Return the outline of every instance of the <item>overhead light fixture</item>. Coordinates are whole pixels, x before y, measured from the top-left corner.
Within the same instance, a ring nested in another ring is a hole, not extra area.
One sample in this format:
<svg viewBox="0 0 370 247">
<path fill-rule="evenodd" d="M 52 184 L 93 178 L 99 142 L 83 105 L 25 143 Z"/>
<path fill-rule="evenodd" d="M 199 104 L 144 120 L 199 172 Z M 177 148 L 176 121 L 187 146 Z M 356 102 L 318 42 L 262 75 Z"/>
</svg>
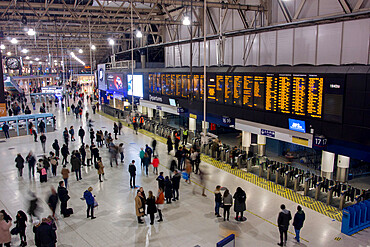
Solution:
<svg viewBox="0 0 370 247">
<path fill-rule="evenodd" d="M 39 62 L 40 66 L 42 63 L 43 62 Z"/>
<path fill-rule="evenodd" d="M 183 20 L 182 24 L 187 26 L 191 24 L 190 18 L 187 16 L 185 16 Z"/>
<path fill-rule="evenodd" d="M 31 58 L 28 56 L 27 55 L 25 59 L 28 60 Z"/>
<path fill-rule="evenodd" d="M 109 44 L 113 46 L 115 43 L 116 42 L 112 39 L 108 39 L 109 43 Z"/>
<path fill-rule="evenodd" d="M 27 31 L 27 32 L 29 36 L 33 36 L 37 33 L 33 30 L 35 29 L 32 29 L 32 28 Z"/>
<path fill-rule="evenodd" d="M 14 38 L 12 38 L 10 42 L 13 44 L 17 44 L 18 42 L 18 40 Z"/>
<path fill-rule="evenodd" d="M 34 61 L 30 61 L 30 64 L 34 63 L 32 62 Z"/>
<path fill-rule="evenodd" d="M 7 56 L 11 56 L 13 54 L 11 52 L 7 52 Z"/>
<path fill-rule="evenodd" d="M 96 50 L 96 46 L 95 45 L 91 45 L 91 50 Z"/>
<path fill-rule="evenodd" d="M 81 54 L 84 52 L 82 51 L 84 50 L 80 49 L 77 51 Z"/>
<path fill-rule="evenodd" d="M 39 58 L 35 58 L 36 62 L 37 61 L 41 60 Z"/>
<path fill-rule="evenodd" d="M 142 38 L 143 36 L 142 32 L 139 30 L 136 32 L 136 37 L 138 38 Z"/>
<path fill-rule="evenodd" d="M 27 52 L 28 54 L 28 49 L 22 49 L 22 51 L 21 52 L 26 54 Z"/>
<path fill-rule="evenodd" d="M 54 59 L 54 63 L 57 63 L 59 61 L 55 60 Z"/>
<path fill-rule="evenodd" d="M 75 55 L 74 52 L 72 52 L 70 53 L 71 57 L 72 57 L 77 61 L 83 65 L 85 66 L 86 65 L 85 62 L 84 62 Z"/>
<path fill-rule="evenodd" d="M 5 45 L 3 44 L 1 44 L 0 47 L 1 50 L 5 49 Z"/>
</svg>

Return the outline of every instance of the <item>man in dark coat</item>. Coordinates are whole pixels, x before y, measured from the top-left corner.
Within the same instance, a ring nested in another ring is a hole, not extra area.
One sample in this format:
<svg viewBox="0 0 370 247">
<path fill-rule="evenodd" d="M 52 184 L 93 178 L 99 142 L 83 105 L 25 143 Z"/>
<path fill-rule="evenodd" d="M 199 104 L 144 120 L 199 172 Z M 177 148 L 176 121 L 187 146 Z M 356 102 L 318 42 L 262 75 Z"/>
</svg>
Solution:
<svg viewBox="0 0 370 247">
<path fill-rule="evenodd" d="M 63 147 L 61 149 L 61 153 L 63 157 L 62 164 L 66 164 L 68 163 L 67 158 L 69 154 L 68 146 L 65 144 L 63 144 Z"/>
<path fill-rule="evenodd" d="M 52 145 L 52 147 L 55 151 L 56 156 L 59 157 L 60 147 L 58 143 L 58 141 L 56 138 L 54 142 Z"/>
<path fill-rule="evenodd" d="M 279 213 L 278 220 L 278 224 L 280 235 L 280 243 L 277 244 L 280 246 L 286 245 L 287 239 L 287 232 L 289 227 L 289 223 L 292 218 L 291 215 L 290 211 L 286 209 L 284 204 L 283 203 L 280 207 L 282 211 Z M 283 242 L 283 238 L 284 236 L 284 240 Z"/>
<path fill-rule="evenodd" d="M 2 127 L 6 140 L 8 138 L 10 138 L 9 135 L 9 127 L 5 121 Z"/>
<path fill-rule="evenodd" d="M 85 132 L 83 128 L 82 127 L 81 125 L 79 130 L 78 133 L 78 134 L 81 140 L 81 143 L 84 144 L 84 140 Z"/>
<path fill-rule="evenodd" d="M 41 247 L 52 247 L 56 246 L 56 243 L 57 239 L 55 230 L 51 227 L 53 226 L 48 224 L 48 221 L 45 217 L 44 219 L 43 217 L 42 222 L 38 228 L 37 226 L 36 237 L 41 245 Z"/>
<path fill-rule="evenodd" d="M 67 203 L 69 199 L 70 198 L 68 194 L 68 190 L 64 187 L 64 182 L 60 180 L 58 189 L 57 191 L 59 199 L 61 203 L 60 208 L 61 206 L 61 214 L 65 216 L 63 217 L 67 217 L 71 216 L 67 213 Z"/>
<path fill-rule="evenodd" d="M 298 205 L 297 207 L 297 211 L 294 217 L 293 224 L 295 230 L 296 236 L 295 238 L 299 244 L 300 241 L 300 231 L 303 226 L 303 224 L 305 220 L 305 215 L 304 211 L 303 211 L 301 206 Z"/>
<path fill-rule="evenodd" d="M 42 119 L 39 124 L 39 129 L 40 133 L 44 133 L 45 129 L 45 124 Z"/>
<path fill-rule="evenodd" d="M 136 173 L 135 160 L 132 160 L 132 161 L 129 166 L 128 170 L 130 175 L 130 188 L 135 188 L 135 181 Z"/>
<path fill-rule="evenodd" d="M 72 154 L 71 158 L 72 172 L 75 172 L 76 177 L 77 181 L 81 180 L 82 179 L 81 176 L 81 160 L 75 155 L 77 154 Z"/>
<path fill-rule="evenodd" d="M 40 141 L 42 146 L 43 152 L 45 153 L 46 137 L 44 133 L 43 132 L 40 137 Z"/>
<path fill-rule="evenodd" d="M 176 170 L 175 169 L 173 177 L 171 178 L 172 182 L 173 192 L 173 201 L 179 200 L 179 189 L 181 177 L 181 174 Z"/>
<path fill-rule="evenodd" d="M 163 172 L 160 172 L 159 176 L 155 179 L 158 181 L 158 188 L 161 188 L 164 192 L 164 186 L 165 188 L 164 183 L 164 181 Z"/>
</svg>

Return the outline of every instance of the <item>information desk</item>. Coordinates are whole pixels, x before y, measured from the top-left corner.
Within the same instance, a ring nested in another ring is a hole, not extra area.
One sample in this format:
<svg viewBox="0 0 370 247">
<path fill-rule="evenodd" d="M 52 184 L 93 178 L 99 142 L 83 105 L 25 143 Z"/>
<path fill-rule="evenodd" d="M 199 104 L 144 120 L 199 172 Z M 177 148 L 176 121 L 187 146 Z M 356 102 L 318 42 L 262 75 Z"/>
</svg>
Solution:
<svg viewBox="0 0 370 247">
<path fill-rule="evenodd" d="M 9 134 L 11 137 L 18 136 L 27 135 L 30 133 L 29 128 L 29 123 L 32 123 L 38 134 L 38 128 L 37 128 L 41 120 L 43 120 L 45 124 L 46 128 L 45 129 L 45 133 L 49 131 L 54 131 L 54 123 L 53 119 L 54 115 L 50 113 L 43 113 L 39 114 L 23 115 L 4 117 L 0 117 L 0 138 L 5 138 L 4 132 L 2 131 L 2 127 L 5 121 L 8 124 L 9 128 Z"/>
</svg>

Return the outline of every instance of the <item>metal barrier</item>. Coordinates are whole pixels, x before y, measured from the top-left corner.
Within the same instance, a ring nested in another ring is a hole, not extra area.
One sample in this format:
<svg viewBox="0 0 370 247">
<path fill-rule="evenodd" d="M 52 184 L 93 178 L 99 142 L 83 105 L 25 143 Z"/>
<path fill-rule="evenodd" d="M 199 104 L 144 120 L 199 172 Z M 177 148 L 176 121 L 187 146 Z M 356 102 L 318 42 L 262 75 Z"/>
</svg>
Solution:
<svg viewBox="0 0 370 247">
<path fill-rule="evenodd" d="M 347 235 L 353 235 L 353 234 L 362 230 L 369 227 L 370 225 L 370 200 L 366 200 L 355 204 L 351 206 L 346 207 L 343 211 L 342 221 L 341 232 Z"/>
<path fill-rule="evenodd" d="M 326 204 L 329 205 L 330 205 L 333 197 L 333 194 L 335 186 L 333 185 L 329 187 L 329 191 L 328 191 Z"/>
<path fill-rule="evenodd" d="M 345 198 L 348 192 L 348 190 L 345 190 L 341 191 L 340 199 L 339 208 L 341 210 L 343 209 L 346 201 Z"/>
<path fill-rule="evenodd" d="M 320 196 L 320 192 L 322 184 L 322 181 L 320 181 L 316 183 L 315 190 L 315 200 L 318 200 L 319 196 Z"/>
<path fill-rule="evenodd" d="M 294 190 L 296 193 L 299 189 L 299 184 L 300 184 L 299 182 L 302 175 L 300 174 L 296 174 L 294 177 Z"/>
</svg>

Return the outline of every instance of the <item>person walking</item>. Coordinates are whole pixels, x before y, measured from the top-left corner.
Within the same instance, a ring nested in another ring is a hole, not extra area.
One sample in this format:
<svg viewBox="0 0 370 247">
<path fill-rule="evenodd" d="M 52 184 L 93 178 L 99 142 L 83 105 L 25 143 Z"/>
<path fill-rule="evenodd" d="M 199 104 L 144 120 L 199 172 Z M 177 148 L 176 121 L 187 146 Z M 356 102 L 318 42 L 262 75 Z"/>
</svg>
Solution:
<svg viewBox="0 0 370 247">
<path fill-rule="evenodd" d="M 52 147 L 55 151 L 55 155 L 58 157 L 61 157 L 59 156 L 60 152 L 60 147 L 57 139 L 55 139 L 53 145 L 52 143 Z"/>
<path fill-rule="evenodd" d="M 66 166 L 67 165 L 64 165 L 61 171 L 62 177 L 64 181 L 65 186 L 67 189 L 68 185 L 68 180 L 70 171 L 69 170 Z"/>
<path fill-rule="evenodd" d="M 246 209 L 246 194 L 242 189 L 241 187 L 238 187 L 233 197 L 234 199 L 234 210 L 236 213 L 235 221 L 244 221 L 243 213 Z M 239 216 L 240 213 L 240 218 Z"/>
<path fill-rule="evenodd" d="M 81 176 L 81 161 L 76 155 L 76 153 L 74 153 L 73 155 L 72 153 L 71 160 L 72 172 L 75 172 L 77 182 L 78 181 L 82 179 Z"/>
<path fill-rule="evenodd" d="M 171 136 L 168 136 L 167 139 L 167 150 L 169 155 L 170 153 L 173 149 L 173 145 L 172 141 Z"/>
<path fill-rule="evenodd" d="M 185 128 L 183 131 L 183 140 L 182 144 L 185 145 L 187 144 L 188 134 L 188 130 Z"/>
<path fill-rule="evenodd" d="M 95 133 L 92 127 L 89 132 L 90 134 L 90 138 L 91 144 L 92 146 L 95 137 Z"/>
<path fill-rule="evenodd" d="M 45 151 L 46 139 L 47 139 L 44 133 L 43 132 L 40 136 L 40 140 L 43 151 L 43 153 L 47 152 Z"/>
<path fill-rule="evenodd" d="M 121 135 L 121 131 L 123 126 L 121 121 L 119 121 L 118 124 L 118 134 Z"/>
<path fill-rule="evenodd" d="M 5 221 L 4 219 L 4 215 L 1 211 L 0 213 L 0 246 L 2 246 L 4 244 L 5 247 L 10 247 L 11 245 L 11 238 L 10 229 L 12 225 L 12 222 L 10 221 Z"/>
<path fill-rule="evenodd" d="M 152 146 L 153 154 L 154 155 L 156 155 L 155 151 L 156 151 L 157 142 L 156 139 L 153 138 L 151 146 Z M 158 156 L 158 151 L 157 154 Z"/>
<path fill-rule="evenodd" d="M 18 152 L 16 159 L 15 157 L 16 167 L 18 169 L 18 173 L 19 177 L 22 177 L 24 165 L 24 161 L 25 161 L 21 154 L 19 153 Z"/>
<path fill-rule="evenodd" d="M 172 200 L 174 201 L 179 200 L 179 189 L 181 177 L 181 174 L 176 170 L 175 169 L 173 177 L 171 178 L 173 190 L 173 198 Z"/>
<path fill-rule="evenodd" d="M 69 194 L 68 196 L 68 191 L 64 186 L 64 182 L 60 180 L 58 189 L 57 191 L 59 199 L 61 203 L 60 207 L 61 209 L 60 213 L 65 217 L 69 217 L 70 215 L 68 211 L 67 213 L 67 203 L 70 198 Z"/>
<path fill-rule="evenodd" d="M 34 136 L 34 142 L 38 142 L 37 139 L 37 132 L 35 127 L 33 127 L 32 130 L 32 132 Z"/>
<path fill-rule="evenodd" d="M 149 156 L 147 152 L 145 152 L 143 160 L 145 170 L 146 176 L 148 176 L 148 172 L 150 161 L 150 160 Z"/>
<path fill-rule="evenodd" d="M 65 130 L 63 132 L 63 136 L 65 144 L 68 146 L 69 139 L 69 135 L 67 127 L 65 127 Z"/>
<path fill-rule="evenodd" d="M 86 162 L 87 166 L 90 166 L 92 163 L 92 153 L 90 148 L 89 145 L 87 145 L 85 146 L 86 158 Z"/>
<path fill-rule="evenodd" d="M 187 174 L 187 178 L 185 182 L 189 182 L 187 183 L 191 184 L 191 180 L 190 179 L 192 168 L 191 163 L 189 159 L 186 159 L 185 162 L 185 170 Z"/>
<path fill-rule="evenodd" d="M 277 220 L 280 236 L 280 242 L 277 244 L 280 246 L 285 246 L 287 241 L 287 234 L 290 220 L 292 219 L 290 211 L 286 209 L 285 205 L 283 204 L 282 203 L 280 207 L 282 211 L 279 213 L 278 218 L 278 222 Z"/>
<path fill-rule="evenodd" d="M 78 132 L 79 138 L 80 136 L 81 144 L 84 144 L 84 141 L 85 131 L 82 127 L 81 125 L 80 128 Z"/>
<path fill-rule="evenodd" d="M 154 156 L 154 158 L 152 162 L 153 168 L 153 173 L 156 175 L 158 175 L 158 167 L 160 162 L 159 161 L 158 157 L 156 156 Z"/>
<path fill-rule="evenodd" d="M 124 144 L 122 143 L 120 143 L 118 147 L 118 151 L 120 155 L 121 163 L 125 162 L 124 161 Z"/>
<path fill-rule="evenodd" d="M 65 144 L 63 144 L 63 147 L 61 149 L 61 153 L 63 157 L 62 162 L 62 164 L 66 164 L 68 163 L 67 158 L 69 154 L 68 146 Z"/>
<path fill-rule="evenodd" d="M 135 164 L 135 160 L 131 160 L 133 161 L 129 164 L 128 171 L 130 175 L 130 188 L 134 188 L 136 187 L 135 185 L 136 169 Z"/>
<path fill-rule="evenodd" d="M 221 187 L 220 185 L 217 185 L 215 191 L 214 190 L 215 198 L 215 214 L 217 217 L 221 217 L 220 213 L 219 212 L 220 207 L 222 202 Z"/>
<path fill-rule="evenodd" d="M 58 201 L 58 195 L 54 187 L 51 187 L 51 193 L 48 199 L 48 202 L 47 203 L 52 212 L 52 215 L 54 219 L 55 217 L 55 213 Z"/>
<path fill-rule="evenodd" d="M 150 225 L 153 225 L 154 223 L 154 215 L 157 211 L 156 204 L 155 205 L 156 200 L 155 196 L 154 196 L 152 191 L 149 191 L 148 194 L 148 198 L 146 199 L 147 209 L 147 214 L 151 215 L 150 216 Z"/>
<path fill-rule="evenodd" d="M 8 126 L 7 122 L 4 122 L 3 126 L 2 124 L 2 129 L 4 133 L 6 139 L 10 138 L 9 133 L 9 124 Z"/>
<path fill-rule="evenodd" d="M 26 213 L 20 210 L 17 213 L 16 217 L 16 221 L 14 222 L 16 225 L 16 227 L 18 230 L 21 242 L 20 246 L 27 246 L 26 229 L 27 225 L 26 224 L 27 220 L 27 216 Z"/>
<path fill-rule="evenodd" d="M 159 222 L 163 221 L 162 215 L 162 211 L 164 206 L 165 199 L 163 191 L 164 190 L 160 187 L 158 190 L 158 194 L 157 198 L 155 202 L 157 206 L 157 209 L 159 217 L 158 223 Z"/>
<path fill-rule="evenodd" d="M 117 137 L 118 133 L 119 129 L 118 131 L 118 126 L 115 122 L 114 124 L 113 131 L 115 135 L 115 140 L 119 139 Z"/>
<path fill-rule="evenodd" d="M 91 192 L 93 189 L 94 188 L 90 187 L 84 192 L 84 194 L 83 198 L 85 199 L 87 206 L 87 218 L 95 219 L 97 217 L 94 217 L 94 207 L 95 201 L 94 197 Z"/>
<path fill-rule="evenodd" d="M 39 130 L 42 135 L 45 131 L 45 124 L 43 120 L 41 120 L 38 127 L 39 127 Z"/>
<path fill-rule="evenodd" d="M 177 163 L 180 170 L 182 170 L 182 162 L 183 156 L 182 147 L 181 147 L 175 152 L 175 156 L 177 159 L 178 163 Z"/>
<path fill-rule="evenodd" d="M 293 225 L 295 230 L 296 236 L 295 238 L 298 243 L 300 243 L 300 231 L 303 226 L 303 224 L 305 220 L 305 214 L 300 205 L 297 206 L 297 211 L 294 217 L 292 226 Z"/>
<path fill-rule="evenodd" d="M 224 222 L 227 218 L 227 221 L 229 221 L 230 211 L 230 209 L 232 205 L 233 201 L 232 202 L 232 197 L 228 189 L 226 188 L 223 195 L 223 205 L 224 213 L 223 211 Z"/>
<path fill-rule="evenodd" d="M 171 201 L 173 194 L 173 190 L 172 192 L 173 187 L 171 181 L 167 175 L 165 178 L 164 184 L 165 186 L 165 193 L 166 203 L 169 204 L 171 203 Z"/>
<path fill-rule="evenodd" d="M 104 179 L 104 165 L 103 165 L 101 157 L 99 157 L 98 160 L 97 164 L 98 170 L 99 182 L 103 182 L 103 180 L 101 179 L 102 175 Z"/>
<path fill-rule="evenodd" d="M 37 227 L 36 236 L 39 242 L 41 247 L 55 247 L 57 239 L 55 230 L 52 227 L 48 219 L 44 218 L 43 217 L 41 225 Z"/>
<path fill-rule="evenodd" d="M 86 161 L 85 163 L 86 158 L 86 154 L 85 145 L 84 147 L 83 143 L 79 149 L 79 153 L 81 154 L 81 162 L 83 166 L 86 166 Z"/>
<path fill-rule="evenodd" d="M 163 172 L 160 172 L 158 177 L 156 179 L 158 182 L 158 188 L 161 188 L 163 192 L 164 188 L 164 181 Z"/>
<path fill-rule="evenodd" d="M 70 127 L 69 133 L 71 137 L 71 142 L 75 141 L 74 134 L 75 134 L 74 129 L 74 128 L 75 127 L 71 126 Z"/>
<path fill-rule="evenodd" d="M 141 148 L 141 150 L 139 154 L 140 160 L 141 158 L 141 163 L 140 164 L 142 168 L 144 164 L 144 160 L 145 152 L 143 148 Z"/>
<path fill-rule="evenodd" d="M 144 217 L 144 206 L 146 206 L 142 204 L 141 196 L 142 198 L 142 196 L 140 191 L 137 191 L 137 194 L 135 198 L 135 206 L 137 219 L 139 224 L 143 224 L 144 223 L 141 218 L 143 215 Z"/>
<path fill-rule="evenodd" d="M 55 176 L 57 175 L 57 169 L 58 163 L 57 158 L 53 152 L 50 152 L 50 156 L 49 158 L 52 170 L 52 175 Z"/>
<path fill-rule="evenodd" d="M 27 163 L 28 161 L 29 173 L 29 177 L 31 180 L 31 174 L 33 178 L 34 178 L 36 159 L 33 154 L 32 151 L 30 151 L 26 158 Z"/>
</svg>

